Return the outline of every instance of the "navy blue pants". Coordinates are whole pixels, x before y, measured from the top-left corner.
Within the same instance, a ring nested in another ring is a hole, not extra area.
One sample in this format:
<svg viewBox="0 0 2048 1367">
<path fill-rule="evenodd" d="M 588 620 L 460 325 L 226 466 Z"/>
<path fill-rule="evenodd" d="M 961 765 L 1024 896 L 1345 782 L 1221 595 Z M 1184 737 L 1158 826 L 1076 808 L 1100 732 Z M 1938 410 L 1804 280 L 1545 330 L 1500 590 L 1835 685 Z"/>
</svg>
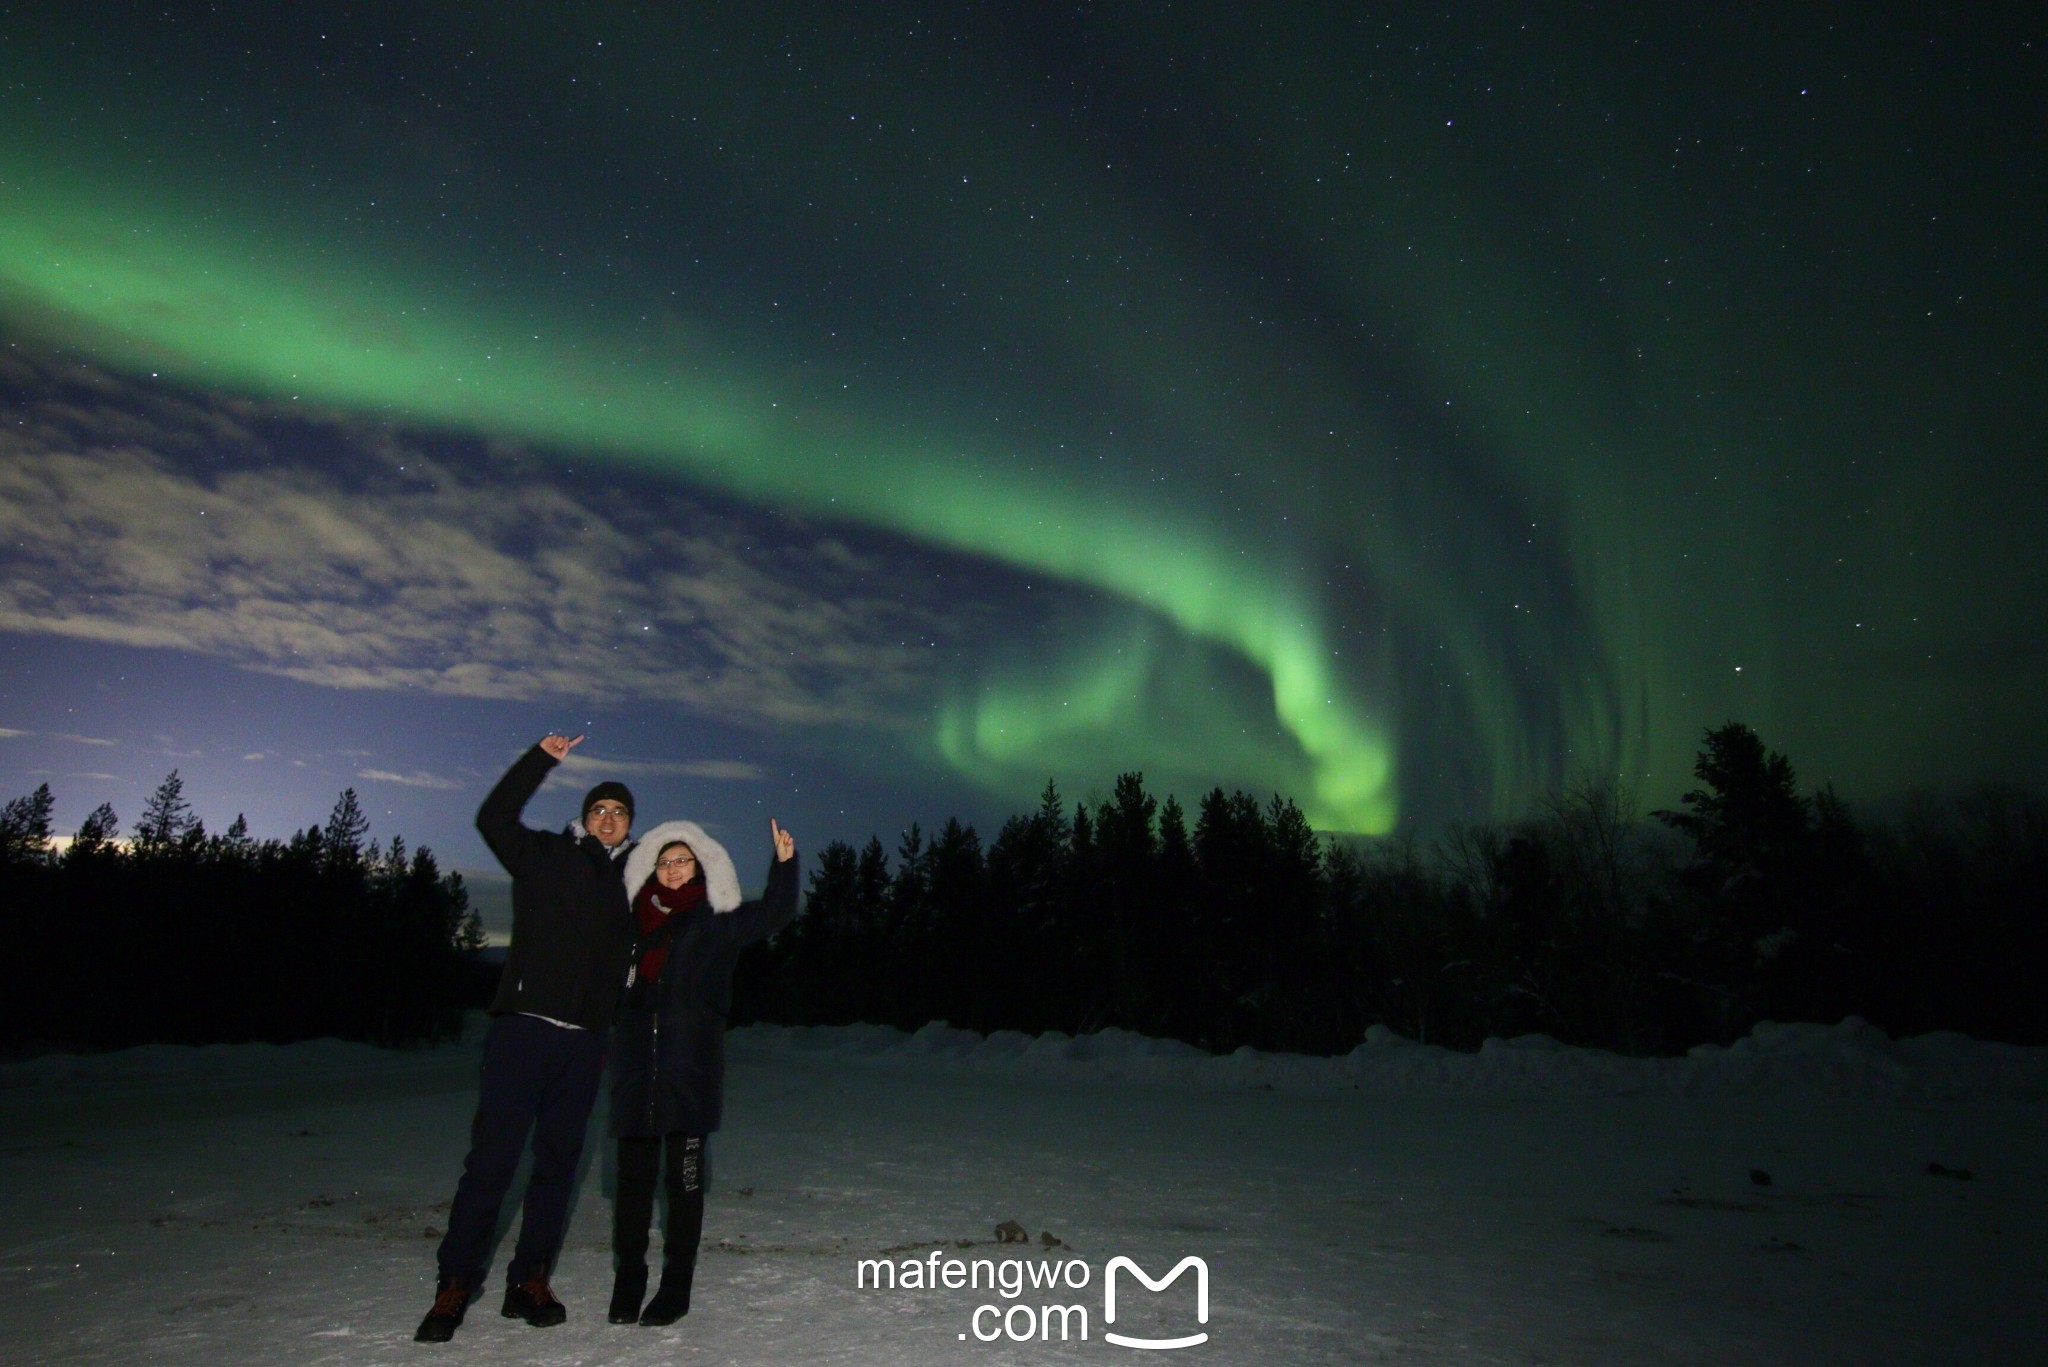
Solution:
<svg viewBox="0 0 2048 1367">
<path fill-rule="evenodd" d="M 604 1063 L 605 1032 L 565 1028 L 531 1016 L 507 1015 L 495 1018 L 485 1045 L 478 1105 L 472 1125 L 472 1141 L 437 1257 L 441 1279 L 462 1278 L 474 1293 L 484 1282 L 491 1243 L 502 1204 L 531 1132 L 534 1161 L 525 1193 L 520 1233 L 507 1273 L 508 1285 L 545 1273 L 552 1267 L 563 1240 L 569 1202 Z"/>
</svg>

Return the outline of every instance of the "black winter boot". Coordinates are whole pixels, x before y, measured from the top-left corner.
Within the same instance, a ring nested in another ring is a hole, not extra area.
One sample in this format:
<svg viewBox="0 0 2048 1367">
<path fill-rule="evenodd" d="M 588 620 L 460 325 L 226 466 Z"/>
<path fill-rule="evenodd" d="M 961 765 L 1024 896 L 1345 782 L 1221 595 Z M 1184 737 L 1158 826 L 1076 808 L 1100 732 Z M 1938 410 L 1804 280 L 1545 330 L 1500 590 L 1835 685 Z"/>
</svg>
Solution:
<svg viewBox="0 0 2048 1367">
<path fill-rule="evenodd" d="M 644 1264 L 635 1268 L 622 1267 L 617 1271 L 607 1319 L 613 1324 L 631 1324 L 639 1321 L 648 1278 L 647 1269 Z"/>
<path fill-rule="evenodd" d="M 693 1269 L 666 1268 L 658 1290 L 639 1315 L 639 1324 L 653 1326 L 666 1326 L 687 1315 L 689 1310 Z"/>
<path fill-rule="evenodd" d="M 447 1278 L 439 1283 L 436 1300 L 416 1331 L 415 1341 L 435 1343 L 449 1342 L 462 1322 L 470 1299 L 469 1287 L 462 1278 Z"/>
</svg>

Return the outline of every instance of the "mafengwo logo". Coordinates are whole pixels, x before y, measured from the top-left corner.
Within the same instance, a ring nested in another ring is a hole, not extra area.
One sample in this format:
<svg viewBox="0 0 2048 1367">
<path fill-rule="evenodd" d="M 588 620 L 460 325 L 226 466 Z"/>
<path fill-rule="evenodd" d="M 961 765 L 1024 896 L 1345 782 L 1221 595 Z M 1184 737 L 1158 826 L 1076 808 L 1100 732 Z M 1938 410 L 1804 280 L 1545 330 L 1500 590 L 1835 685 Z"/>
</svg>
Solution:
<svg viewBox="0 0 2048 1367">
<path fill-rule="evenodd" d="M 1146 1349 L 1173 1349 L 1198 1345 L 1207 1341 L 1207 1331 L 1172 1339 L 1152 1339 L 1128 1337 L 1109 1331 L 1107 1327 L 1116 1320 L 1118 1270 L 1127 1270 L 1150 1291 L 1162 1292 L 1190 1268 L 1195 1272 L 1198 1323 L 1206 1325 L 1209 1317 L 1209 1274 L 1205 1261 L 1197 1256 L 1187 1256 L 1163 1278 L 1155 1281 L 1132 1259 L 1119 1255 L 1109 1262 L 1104 1273 L 1104 1338 L 1108 1342 L 1122 1346 Z"/>
<path fill-rule="evenodd" d="M 1015 1343 L 1090 1340 L 1089 1306 L 1077 1303 L 1035 1303 L 1024 1294 L 1032 1289 L 1057 1296 L 1088 1289 L 1095 1271 L 1083 1259 L 1028 1261 L 1016 1258 L 962 1260 L 937 1247 L 925 1258 L 858 1260 L 856 1267 L 856 1289 L 935 1291 L 986 1288 L 1011 1303 L 977 1305 L 968 1316 L 968 1327 L 956 1337 L 990 1343 L 1005 1339 Z M 1174 1336 L 1141 1336 L 1113 1331 L 1119 1312 L 1119 1275 L 1123 1273 L 1152 1293 L 1165 1292 L 1186 1273 L 1193 1271 L 1196 1324 L 1207 1325 L 1210 1305 L 1209 1270 L 1204 1258 L 1186 1256 L 1157 1280 L 1133 1259 L 1119 1254 L 1103 1268 L 1102 1340 L 1112 1345 L 1145 1350 L 1167 1350 L 1197 1346 L 1208 1341 L 1206 1329 Z M 1125 1310 L 1132 1309 L 1133 1288 L 1125 1293 Z"/>
</svg>

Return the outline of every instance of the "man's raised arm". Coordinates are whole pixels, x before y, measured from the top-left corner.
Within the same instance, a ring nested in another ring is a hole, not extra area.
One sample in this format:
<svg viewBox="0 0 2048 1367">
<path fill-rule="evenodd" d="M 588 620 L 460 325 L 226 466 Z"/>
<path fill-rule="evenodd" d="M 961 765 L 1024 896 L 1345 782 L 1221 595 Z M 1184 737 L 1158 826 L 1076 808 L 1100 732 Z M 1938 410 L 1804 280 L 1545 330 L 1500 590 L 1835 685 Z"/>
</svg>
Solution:
<svg viewBox="0 0 2048 1367">
<path fill-rule="evenodd" d="M 476 826 L 487 844 L 508 872 L 518 876 L 530 859 L 537 835 L 520 820 L 524 807 L 553 768 L 584 738 L 580 735 L 570 738 L 550 734 L 520 756 L 485 798 L 477 813 Z"/>
</svg>

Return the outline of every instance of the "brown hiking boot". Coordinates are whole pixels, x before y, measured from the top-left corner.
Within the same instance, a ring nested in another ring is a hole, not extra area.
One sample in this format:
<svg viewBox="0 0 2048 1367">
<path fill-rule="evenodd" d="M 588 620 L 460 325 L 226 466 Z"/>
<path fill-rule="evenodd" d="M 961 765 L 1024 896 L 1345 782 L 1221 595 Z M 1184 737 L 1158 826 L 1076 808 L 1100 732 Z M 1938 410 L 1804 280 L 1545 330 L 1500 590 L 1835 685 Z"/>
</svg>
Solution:
<svg viewBox="0 0 2048 1367">
<path fill-rule="evenodd" d="M 448 1342 L 463 1320 L 470 1297 L 467 1283 L 461 1277 L 442 1280 L 432 1307 L 416 1330 L 415 1339 L 421 1342 Z"/>
<path fill-rule="evenodd" d="M 533 1327 L 552 1327 L 566 1322 L 566 1309 L 549 1287 L 545 1273 L 541 1271 L 524 1281 L 508 1286 L 501 1312 L 502 1316 L 521 1318 Z"/>
</svg>

